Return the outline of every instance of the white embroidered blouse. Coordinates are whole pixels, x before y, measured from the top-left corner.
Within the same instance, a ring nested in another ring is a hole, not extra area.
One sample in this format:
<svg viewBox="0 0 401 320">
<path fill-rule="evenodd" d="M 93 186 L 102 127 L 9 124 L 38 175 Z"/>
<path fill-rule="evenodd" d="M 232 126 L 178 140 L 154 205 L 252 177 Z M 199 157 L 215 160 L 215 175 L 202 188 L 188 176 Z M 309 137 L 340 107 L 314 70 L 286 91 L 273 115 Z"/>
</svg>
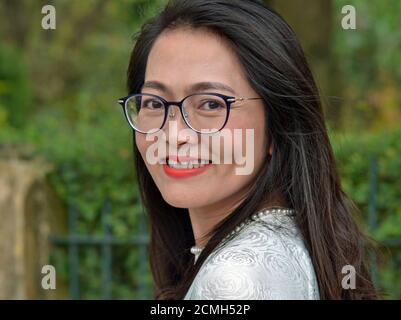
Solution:
<svg viewBox="0 0 401 320">
<path fill-rule="evenodd" d="M 229 240 L 219 245 L 205 260 L 184 298 L 186 300 L 234 299 L 243 300 L 249 299 L 254 300 L 277 299 L 291 300 L 306 299 L 319 299 L 319 291 L 316 277 L 310 257 L 296 223 L 293 215 L 273 213 L 269 213 L 262 216 L 246 225 Z M 195 262 L 200 253 L 195 255 Z"/>
</svg>

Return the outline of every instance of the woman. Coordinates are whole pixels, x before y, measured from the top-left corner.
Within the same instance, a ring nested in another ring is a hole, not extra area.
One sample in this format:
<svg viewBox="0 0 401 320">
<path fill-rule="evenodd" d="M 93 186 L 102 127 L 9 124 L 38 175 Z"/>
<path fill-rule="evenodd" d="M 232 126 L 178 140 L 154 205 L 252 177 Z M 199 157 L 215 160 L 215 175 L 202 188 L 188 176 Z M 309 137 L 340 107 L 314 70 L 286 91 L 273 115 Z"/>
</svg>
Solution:
<svg viewBox="0 0 401 320">
<path fill-rule="evenodd" d="M 351 216 L 357 209 L 342 190 L 325 125 L 320 101 L 314 80 L 294 32 L 278 14 L 255 0 L 178 0 L 169 2 L 163 12 L 143 26 L 132 54 L 128 71 L 128 87 L 130 95 L 120 100 L 130 125 L 135 129 L 134 144 L 136 167 L 142 200 L 151 225 L 150 261 L 158 299 L 368 299 L 377 297 L 365 261 L 366 240 Z M 224 160 L 221 151 L 236 159 L 242 146 L 252 169 L 239 174 L 240 162 Z M 355 289 L 344 285 L 342 269 L 349 264 L 356 270 Z M 214 137 L 224 142 L 222 146 L 211 143 Z M 222 132 L 235 138 L 224 140 Z"/>
</svg>

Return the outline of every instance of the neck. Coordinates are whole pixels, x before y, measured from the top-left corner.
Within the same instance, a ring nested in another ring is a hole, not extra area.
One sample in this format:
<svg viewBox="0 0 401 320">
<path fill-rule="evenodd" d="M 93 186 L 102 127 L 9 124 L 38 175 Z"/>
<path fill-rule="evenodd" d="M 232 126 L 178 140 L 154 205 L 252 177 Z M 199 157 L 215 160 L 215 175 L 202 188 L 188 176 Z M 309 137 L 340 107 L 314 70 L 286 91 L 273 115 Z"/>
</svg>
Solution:
<svg viewBox="0 0 401 320">
<path fill-rule="evenodd" d="M 206 207 L 196 208 L 189 208 L 188 210 L 195 240 L 195 245 L 200 248 L 203 248 L 211 237 L 210 233 L 214 227 L 232 213 L 235 209 L 242 201 L 238 201 L 235 203 L 226 203 L 223 205 L 211 205 Z M 276 206 L 281 207 L 286 207 L 286 201 L 280 196 L 276 196 L 273 200 L 265 202 L 258 206 L 258 210 L 262 210 L 262 209 Z"/>
<path fill-rule="evenodd" d="M 207 208 L 192 208 L 188 209 L 192 227 L 195 240 L 195 245 L 198 247 L 203 248 L 206 244 L 210 238 L 209 234 L 218 223 L 219 223 L 231 213 L 236 208 L 230 208 L 228 207 L 217 210 L 211 206 Z"/>
</svg>

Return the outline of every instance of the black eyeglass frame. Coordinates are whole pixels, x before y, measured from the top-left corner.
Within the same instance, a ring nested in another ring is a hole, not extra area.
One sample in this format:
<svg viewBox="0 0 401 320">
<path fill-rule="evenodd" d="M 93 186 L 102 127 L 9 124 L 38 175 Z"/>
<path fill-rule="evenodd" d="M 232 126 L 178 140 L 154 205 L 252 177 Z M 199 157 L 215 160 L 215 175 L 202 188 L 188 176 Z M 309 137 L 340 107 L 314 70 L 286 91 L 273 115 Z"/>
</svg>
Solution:
<svg viewBox="0 0 401 320">
<path fill-rule="evenodd" d="M 127 103 L 130 98 L 137 96 L 152 96 L 160 100 L 163 104 L 165 109 L 165 113 L 164 118 L 162 124 L 158 130 L 153 133 L 157 132 L 163 128 L 167 120 L 168 115 L 170 106 L 174 105 L 179 107 L 181 115 L 185 122 L 187 126 L 196 132 L 204 134 L 207 133 L 216 133 L 220 131 L 224 128 L 228 121 L 232 104 L 237 101 L 254 100 L 259 100 L 263 98 L 238 98 L 218 93 L 205 92 L 203 93 L 194 93 L 189 95 L 185 97 L 180 101 L 169 101 L 159 96 L 154 94 L 144 93 L 131 94 L 122 98 L 118 99 L 118 103 L 122 106 L 126 119 L 131 127 L 136 131 L 140 133 L 146 134 L 151 133 L 140 130 L 133 125 L 129 118 L 127 108 Z M 192 127 L 184 115 L 183 104 L 186 99 L 196 95 L 210 95 L 219 97 L 224 100 L 227 109 L 226 116 L 225 120 L 221 128 L 216 131 L 210 132 L 206 132 L 200 131 Z"/>
</svg>

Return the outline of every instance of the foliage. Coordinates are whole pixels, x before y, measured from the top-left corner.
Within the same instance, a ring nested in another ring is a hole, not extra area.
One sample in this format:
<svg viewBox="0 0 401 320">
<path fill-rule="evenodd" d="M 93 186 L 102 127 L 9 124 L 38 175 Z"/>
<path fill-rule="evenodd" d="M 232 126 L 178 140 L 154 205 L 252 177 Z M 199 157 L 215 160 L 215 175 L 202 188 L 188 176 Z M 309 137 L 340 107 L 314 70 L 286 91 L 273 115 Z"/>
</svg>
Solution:
<svg viewBox="0 0 401 320">
<path fill-rule="evenodd" d="M 30 102 L 31 94 L 29 90 L 28 79 L 26 73 L 26 67 L 22 61 L 19 52 L 7 46 L 0 44 L 0 126 L 12 125 L 16 127 L 21 127 L 28 115 L 28 106 Z"/>
<path fill-rule="evenodd" d="M 334 147 L 344 189 L 358 206 L 361 211 L 366 230 L 378 243 L 379 258 L 381 258 L 381 264 L 379 270 L 379 285 L 390 298 L 401 298 L 401 278 L 400 267 L 401 251 L 399 247 L 385 246 L 386 241 L 396 239 L 401 240 L 401 208 L 400 204 L 401 194 L 401 169 L 401 159 L 399 155 L 401 151 L 401 127 L 393 130 L 383 130 L 378 133 L 353 134 L 349 135 L 333 134 Z M 377 226 L 365 224 L 369 219 L 369 211 L 373 204 L 377 209 Z M 377 162 L 377 178 L 370 178 L 373 162 Z M 377 181 L 377 191 L 374 199 L 370 190 L 374 185 L 373 179 Z"/>
<path fill-rule="evenodd" d="M 335 27 L 333 47 L 335 56 L 338 62 L 337 66 L 343 75 L 344 91 L 340 96 L 344 98 L 345 105 L 342 122 L 345 129 L 351 127 L 355 130 L 370 128 L 376 129 L 386 126 L 397 126 L 401 121 L 401 93 L 399 89 L 401 81 L 401 70 L 400 66 L 401 54 L 401 31 L 399 24 L 401 17 L 401 2 L 397 0 L 378 1 L 352 0 L 335 0 L 333 4 L 335 16 L 334 22 Z M 353 5 L 356 11 L 356 30 L 344 30 L 339 27 L 344 16 L 341 12 L 342 7 L 346 5 Z"/>
</svg>

